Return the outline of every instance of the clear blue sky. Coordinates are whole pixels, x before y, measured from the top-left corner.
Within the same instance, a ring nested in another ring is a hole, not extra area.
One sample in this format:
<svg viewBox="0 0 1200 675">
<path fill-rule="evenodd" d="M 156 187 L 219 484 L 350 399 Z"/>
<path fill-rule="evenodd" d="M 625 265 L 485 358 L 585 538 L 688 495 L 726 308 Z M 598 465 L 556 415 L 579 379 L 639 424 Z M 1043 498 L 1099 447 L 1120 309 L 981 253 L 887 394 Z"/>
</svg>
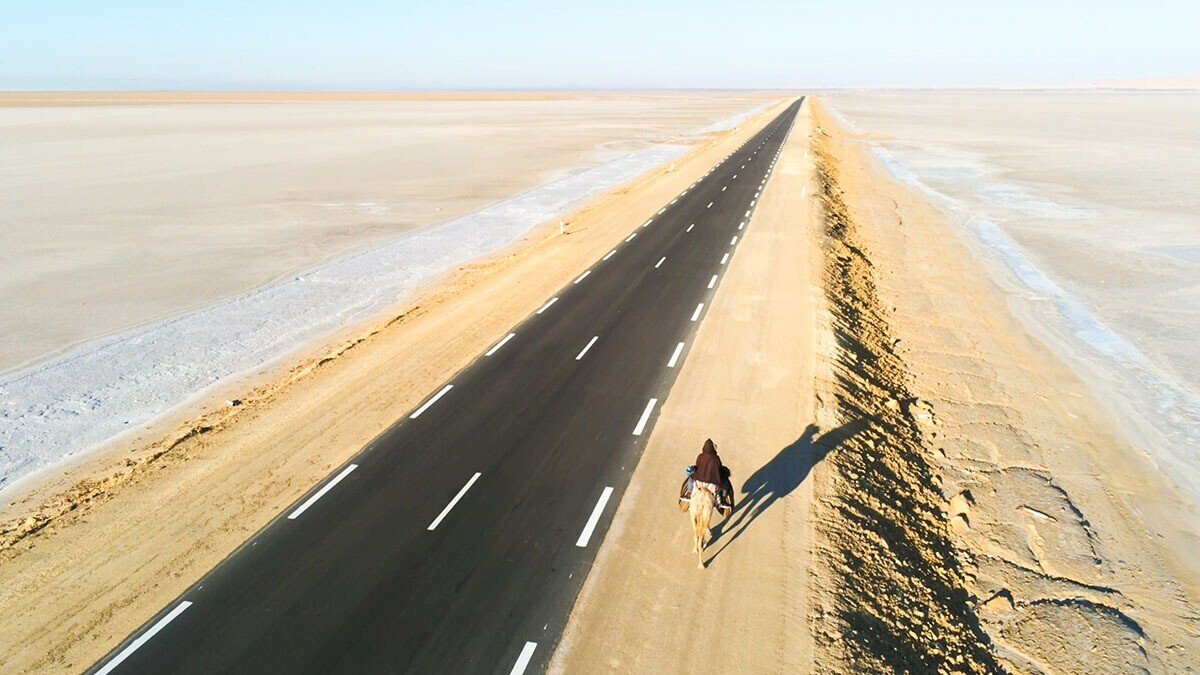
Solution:
<svg viewBox="0 0 1200 675">
<path fill-rule="evenodd" d="M 0 19 L 0 89 L 309 89 L 785 87 L 891 84 L 913 85 L 1075 82 L 1115 78 L 1200 76 L 1200 1 L 1019 1 L 886 2 L 871 0 L 696 2 L 638 0 L 579 4 L 569 0 L 498 2 L 406 2 L 277 0 L 133 1 L 123 0 L 6 0 Z"/>
</svg>

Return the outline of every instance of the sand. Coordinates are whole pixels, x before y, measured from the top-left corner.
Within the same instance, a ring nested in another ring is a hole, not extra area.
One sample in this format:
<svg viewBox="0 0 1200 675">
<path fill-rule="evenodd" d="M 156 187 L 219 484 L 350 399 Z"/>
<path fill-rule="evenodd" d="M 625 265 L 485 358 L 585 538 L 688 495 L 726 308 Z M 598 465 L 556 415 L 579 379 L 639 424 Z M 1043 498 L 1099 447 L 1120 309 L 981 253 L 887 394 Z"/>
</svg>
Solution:
<svg viewBox="0 0 1200 675">
<path fill-rule="evenodd" d="M 1200 192 L 1200 131 L 1200 92 L 985 93 L 897 95 L 859 94 L 831 96 L 831 105 L 898 161 L 901 176 L 935 192 L 963 228 L 974 233 L 1000 280 L 1012 285 L 1014 310 L 1084 378 L 1126 433 L 1200 504 L 1200 350 L 1196 350 L 1196 327 L 1200 325 Z"/>
<path fill-rule="evenodd" d="M 13 93 L 0 97 L 0 145 L 5 148 L 5 170 L 0 171 L 0 331 L 0 373 L 41 361 L 74 345 L 234 296 L 330 258 L 450 219 L 630 151 L 669 141 L 777 97 L 751 94 L 373 95 L 66 95 Z"/>
<path fill-rule="evenodd" d="M 557 235 L 557 225 L 534 231 L 505 254 L 467 267 L 418 295 L 415 302 L 378 326 L 350 329 L 341 340 L 313 352 L 278 376 L 264 375 L 252 391 L 232 385 L 176 419 L 174 427 L 145 434 L 86 461 L 5 509 L 0 530 L 0 614 L 22 620 L 0 622 L 0 668 L 8 672 L 55 672 L 80 670 L 94 661 L 392 422 L 399 412 L 415 406 L 435 385 L 467 363 L 635 227 L 782 109 L 778 104 L 736 132 L 720 134 L 670 169 L 666 166 L 634 184 L 592 202 L 569 218 L 569 235 Z M 236 397 L 238 407 L 219 403 Z"/>
<path fill-rule="evenodd" d="M 812 236 L 816 219 L 804 191 L 812 173 L 807 151 L 810 119 L 804 106 L 676 381 L 589 575 L 550 669 L 554 672 L 799 672 L 812 670 L 812 648 L 805 622 L 808 606 L 809 513 L 812 507 L 812 470 L 831 429 L 819 428 L 814 409 L 817 295 Z M 742 507 L 716 529 L 704 572 L 696 569 L 689 518 L 674 506 L 684 471 L 708 436 L 714 440 L 725 464 L 730 467 Z"/>
<path fill-rule="evenodd" d="M 1193 608 L 1199 593 L 1195 509 L 1146 456 L 1136 451 L 1088 387 L 1009 310 L 1009 289 L 996 283 L 949 216 L 924 193 L 890 177 L 858 135 L 844 133 L 835 119 L 818 113 L 820 162 L 829 223 L 825 283 L 834 323 L 846 329 L 832 357 L 841 376 L 833 389 L 840 419 L 864 421 L 866 428 L 830 453 L 818 475 L 815 547 L 830 554 L 817 557 L 816 630 L 820 661 L 881 668 L 1009 670 L 1019 672 L 1177 672 L 1200 665 L 1200 632 Z"/>
</svg>

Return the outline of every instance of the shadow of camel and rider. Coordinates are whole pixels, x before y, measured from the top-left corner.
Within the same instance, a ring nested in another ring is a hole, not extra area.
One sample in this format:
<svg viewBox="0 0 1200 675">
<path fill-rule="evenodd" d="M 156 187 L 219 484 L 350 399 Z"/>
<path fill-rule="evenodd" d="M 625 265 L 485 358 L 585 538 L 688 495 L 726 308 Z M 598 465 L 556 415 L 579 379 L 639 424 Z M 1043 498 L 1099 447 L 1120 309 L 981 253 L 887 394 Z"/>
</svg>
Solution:
<svg viewBox="0 0 1200 675">
<path fill-rule="evenodd" d="M 741 494 L 732 512 L 712 529 L 713 538 L 709 545 L 720 544 L 708 560 L 709 565 L 729 546 L 735 541 L 764 513 L 779 500 L 785 498 L 805 481 L 815 466 L 830 452 L 857 433 L 864 425 L 860 423 L 851 423 L 822 434 L 816 425 L 810 424 L 796 440 L 780 450 L 774 457 L 750 476 L 741 486 Z"/>
</svg>

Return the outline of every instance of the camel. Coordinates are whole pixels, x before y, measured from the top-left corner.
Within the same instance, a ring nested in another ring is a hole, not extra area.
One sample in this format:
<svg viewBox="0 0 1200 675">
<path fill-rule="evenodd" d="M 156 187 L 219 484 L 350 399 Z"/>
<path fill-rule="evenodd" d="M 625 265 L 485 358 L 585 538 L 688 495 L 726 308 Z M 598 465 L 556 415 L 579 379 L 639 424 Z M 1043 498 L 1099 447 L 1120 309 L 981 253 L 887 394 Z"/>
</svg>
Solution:
<svg viewBox="0 0 1200 675">
<path fill-rule="evenodd" d="M 708 489 L 697 486 L 692 491 L 690 501 L 689 512 L 693 526 L 694 538 L 694 550 L 698 557 L 698 568 L 704 570 L 703 551 L 711 539 L 712 535 L 710 527 L 710 522 L 716 503 L 716 495 Z"/>
</svg>

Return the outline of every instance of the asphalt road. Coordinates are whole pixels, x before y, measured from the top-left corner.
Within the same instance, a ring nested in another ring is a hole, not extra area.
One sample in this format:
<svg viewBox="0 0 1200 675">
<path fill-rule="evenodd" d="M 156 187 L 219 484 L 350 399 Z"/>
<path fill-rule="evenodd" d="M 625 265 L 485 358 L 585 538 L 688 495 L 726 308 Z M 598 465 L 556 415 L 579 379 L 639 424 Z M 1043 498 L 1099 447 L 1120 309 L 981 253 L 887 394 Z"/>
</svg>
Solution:
<svg viewBox="0 0 1200 675">
<path fill-rule="evenodd" d="M 544 671 L 657 416 L 740 238 L 802 99 L 641 226 L 631 236 L 493 346 L 276 519 L 93 667 L 92 672 L 142 673 L 407 672 L 451 673 Z M 680 471 L 693 460 L 704 438 L 698 435 L 693 447 L 679 448 Z M 684 550 L 678 553 L 681 571 L 695 571 Z M 679 486 L 663 485 L 664 509 Z"/>
</svg>

